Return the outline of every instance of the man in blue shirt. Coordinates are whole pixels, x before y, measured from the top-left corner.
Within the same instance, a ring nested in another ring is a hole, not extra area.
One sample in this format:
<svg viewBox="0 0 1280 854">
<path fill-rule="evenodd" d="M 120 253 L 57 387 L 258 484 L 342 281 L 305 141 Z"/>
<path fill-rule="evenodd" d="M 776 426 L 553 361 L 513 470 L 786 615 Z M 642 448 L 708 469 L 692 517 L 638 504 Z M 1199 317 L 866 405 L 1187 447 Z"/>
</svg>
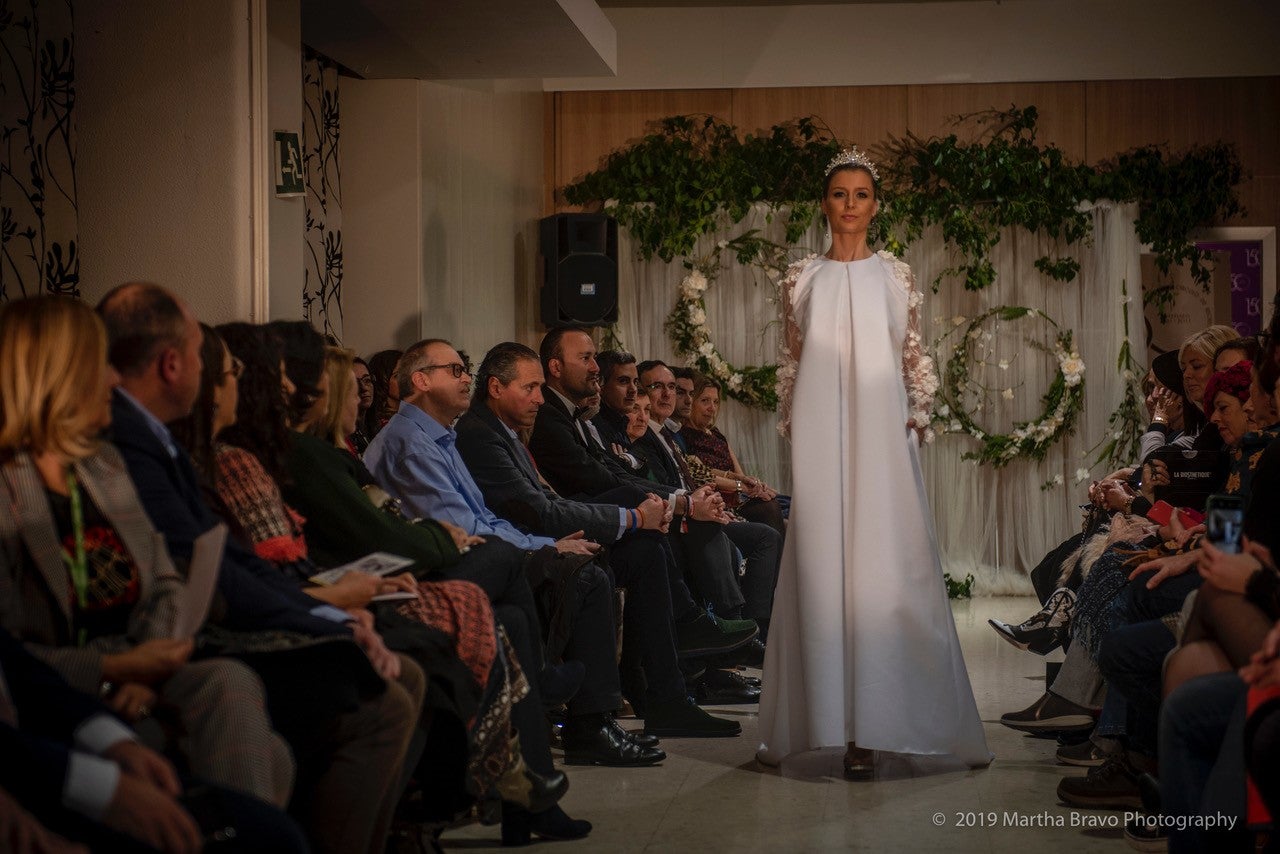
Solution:
<svg viewBox="0 0 1280 854">
<path fill-rule="evenodd" d="M 580 529 L 558 539 L 525 532 L 491 511 L 456 447 L 456 434 L 450 425 L 470 407 L 471 377 L 455 349 L 443 340 L 429 339 L 411 346 L 402 357 L 395 373 L 401 394 L 401 408 L 366 449 L 365 462 L 379 483 L 415 514 L 449 521 L 473 535 L 497 537 L 527 549 L 552 546 L 562 553 L 585 555 L 599 554 L 602 546 L 584 539 Z M 568 655 L 581 650 L 589 669 L 584 691 L 614 698 L 591 712 L 602 712 L 620 705 L 617 668 L 610 655 L 602 660 L 586 653 L 593 649 L 613 649 L 612 590 L 605 595 L 587 593 L 573 626 L 574 641 L 565 649 Z M 646 715 L 646 729 L 668 735 L 716 736 L 740 734 L 741 727 L 736 722 L 712 718 L 688 700 L 675 665 L 675 651 L 668 639 L 673 686 Z M 671 622 L 670 599 L 668 595 L 664 614 L 653 617 Z M 607 589 L 612 586 L 598 569 L 593 573 Z M 648 511 L 652 516 L 664 503 L 655 499 Z M 624 512 L 615 511 L 620 531 Z M 598 614 L 591 611 L 593 600 L 598 602 Z"/>
</svg>

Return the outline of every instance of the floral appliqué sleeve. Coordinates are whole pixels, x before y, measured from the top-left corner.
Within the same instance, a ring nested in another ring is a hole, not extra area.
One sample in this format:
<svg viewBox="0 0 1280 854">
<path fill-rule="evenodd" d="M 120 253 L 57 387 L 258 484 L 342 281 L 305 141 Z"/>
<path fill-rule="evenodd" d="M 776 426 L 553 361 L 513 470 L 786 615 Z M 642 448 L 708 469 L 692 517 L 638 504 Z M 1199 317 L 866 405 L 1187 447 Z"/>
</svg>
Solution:
<svg viewBox="0 0 1280 854">
<path fill-rule="evenodd" d="M 795 315 L 794 290 L 800 275 L 816 255 L 810 256 L 792 263 L 788 268 L 780 284 L 779 300 L 782 314 L 782 332 L 780 343 L 776 390 L 778 397 L 778 431 L 783 437 L 790 438 L 792 400 L 803 339 L 803 335 Z"/>
<path fill-rule="evenodd" d="M 902 372 L 909 405 L 909 418 L 923 429 L 922 438 L 925 443 L 932 442 L 936 435 L 930 426 L 934 399 L 939 387 L 939 382 L 933 358 L 924 349 L 921 331 L 920 315 L 923 295 L 917 286 L 909 266 L 887 251 L 880 251 L 880 256 L 891 263 L 894 277 L 907 293 L 907 324 L 902 357 Z"/>
</svg>

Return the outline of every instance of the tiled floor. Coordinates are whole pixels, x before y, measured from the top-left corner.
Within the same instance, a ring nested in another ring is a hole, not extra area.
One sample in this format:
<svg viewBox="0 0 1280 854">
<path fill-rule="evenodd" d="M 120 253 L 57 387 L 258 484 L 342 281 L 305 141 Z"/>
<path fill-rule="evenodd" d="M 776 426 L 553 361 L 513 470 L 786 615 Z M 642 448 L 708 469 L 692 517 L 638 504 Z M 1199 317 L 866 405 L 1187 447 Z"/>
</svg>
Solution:
<svg viewBox="0 0 1280 854">
<path fill-rule="evenodd" d="M 954 612 L 974 691 L 995 761 L 988 769 L 849 783 L 840 777 L 841 750 L 809 755 L 785 763 L 781 773 L 756 764 L 756 707 L 724 706 L 719 712 L 741 718 L 744 732 L 740 739 L 664 740 L 668 760 L 660 766 L 644 769 L 570 768 L 571 788 L 562 805 L 572 815 L 593 821 L 595 828 L 588 840 L 554 844 L 554 850 L 604 852 L 784 852 L 837 851 L 1070 852 L 1129 851 L 1121 836 L 1123 813 L 1073 810 L 1060 805 L 1054 793 L 1060 777 L 1084 772 L 1054 764 L 1055 741 L 1030 738 L 998 724 L 999 714 L 1028 706 L 1043 690 L 1044 658 L 1017 650 L 997 637 L 986 622 L 989 617 L 1018 622 L 1038 609 L 1033 598 L 982 598 L 954 603 Z M 447 832 L 442 842 L 451 849 L 497 846 L 498 829 L 475 825 Z M 1111 822 L 1111 827 L 1087 827 L 1090 821 Z"/>
</svg>

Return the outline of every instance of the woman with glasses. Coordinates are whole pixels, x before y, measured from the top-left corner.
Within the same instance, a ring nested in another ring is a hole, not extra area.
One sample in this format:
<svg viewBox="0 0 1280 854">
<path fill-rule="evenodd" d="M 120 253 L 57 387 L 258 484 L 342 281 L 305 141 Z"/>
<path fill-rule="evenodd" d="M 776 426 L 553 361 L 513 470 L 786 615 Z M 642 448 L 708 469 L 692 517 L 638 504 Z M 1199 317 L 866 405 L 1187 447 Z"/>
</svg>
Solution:
<svg viewBox="0 0 1280 854">
<path fill-rule="evenodd" d="M 374 393 L 374 380 L 368 365 L 362 358 L 355 356 L 353 360 L 353 374 L 359 401 L 356 416 L 354 429 L 347 435 L 347 440 L 354 453 L 358 456 L 362 456 L 369 443 L 369 436 L 366 431 L 366 420 L 373 403 Z"/>
</svg>

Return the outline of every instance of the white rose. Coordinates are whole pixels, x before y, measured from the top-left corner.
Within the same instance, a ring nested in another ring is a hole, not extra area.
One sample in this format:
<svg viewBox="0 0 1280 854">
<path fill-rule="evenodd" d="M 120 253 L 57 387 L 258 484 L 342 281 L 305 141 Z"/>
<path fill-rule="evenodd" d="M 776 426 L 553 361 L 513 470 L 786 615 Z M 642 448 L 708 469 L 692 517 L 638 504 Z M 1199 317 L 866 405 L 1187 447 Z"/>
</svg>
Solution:
<svg viewBox="0 0 1280 854">
<path fill-rule="evenodd" d="M 1014 400 L 1014 393 L 1012 388 L 1005 388 L 1001 394 L 1002 397 L 1006 400 Z"/>
<path fill-rule="evenodd" d="M 1091 472 L 1086 468 L 1077 468 L 1075 475 L 1075 483 L 1078 484 L 1089 478 Z"/>
<path fill-rule="evenodd" d="M 688 316 L 689 322 L 695 325 L 700 326 L 706 322 L 706 315 L 703 309 L 695 305 L 689 308 Z"/>
<path fill-rule="evenodd" d="M 743 379 L 742 375 L 738 374 L 734 374 L 730 376 L 727 384 L 731 388 L 735 390 L 739 389 L 741 387 Z"/>
<path fill-rule="evenodd" d="M 697 353 L 708 359 L 714 354 L 714 345 L 709 341 L 707 341 L 697 348 Z"/>
</svg>

